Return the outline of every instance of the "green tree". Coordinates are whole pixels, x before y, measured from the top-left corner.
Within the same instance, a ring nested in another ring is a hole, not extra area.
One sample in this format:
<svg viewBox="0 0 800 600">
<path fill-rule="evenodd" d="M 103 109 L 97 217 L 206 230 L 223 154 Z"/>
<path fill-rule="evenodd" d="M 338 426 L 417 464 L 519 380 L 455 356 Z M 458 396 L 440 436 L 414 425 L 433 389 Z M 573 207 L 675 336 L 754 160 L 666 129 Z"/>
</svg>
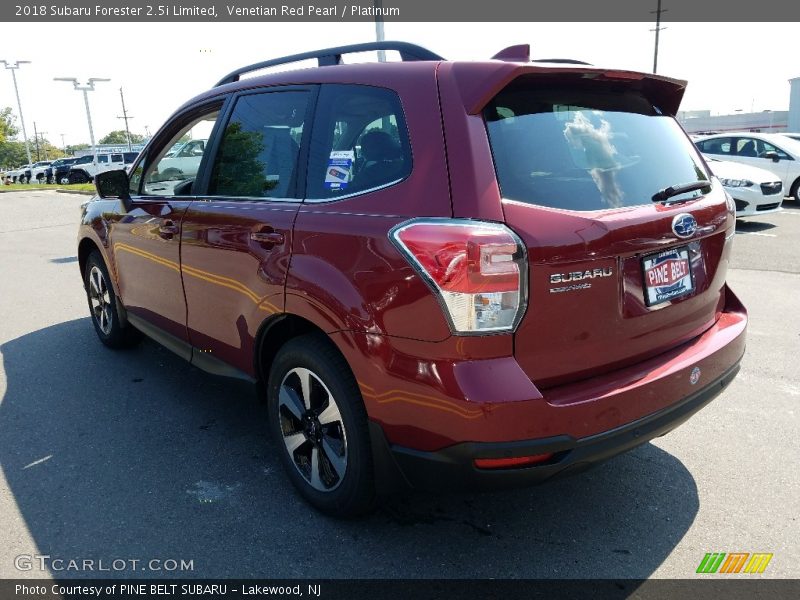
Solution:
<svg viewBox="0 0 800 600">
<path fill-rule="evenodd" d="M 10 107 L 6 107 L 0 110 L 0 143 L 7 142 L 10 138 L 14 138 L 19 131 L 15 124 L 15 118 L 12 114 L 12 110 Z"/>
<path fill-rule="evenodd" d="M 25 149 L 25 143 L 12 140 L 10 141 L 0 142 L 0 168 L 14 168 L 27 163 L 27 157 Z"/>
<path fill-rule="evenodd" d="M 109 133 L 98 141 L 99 144 L 127 144 L 127 138 L 125 130 L 116 130 Z M 145 139 L 143 135 L 132 133 L 130 135 L 131 143 L 140 143 Z"/>
</svg>

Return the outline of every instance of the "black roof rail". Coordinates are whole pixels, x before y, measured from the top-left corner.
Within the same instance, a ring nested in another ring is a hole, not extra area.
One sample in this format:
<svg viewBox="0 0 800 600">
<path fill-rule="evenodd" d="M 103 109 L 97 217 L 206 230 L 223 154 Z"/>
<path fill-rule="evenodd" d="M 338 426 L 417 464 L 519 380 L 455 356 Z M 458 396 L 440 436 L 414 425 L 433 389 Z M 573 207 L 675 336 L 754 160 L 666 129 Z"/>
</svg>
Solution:
<svg viewBox="0 0 800 600">
<path fill-rule="evenodd" d="M 551 58 L 549 59 L 537 59 L 530 61 L 537 63 L 553 63 L 583 65 L 592 66 L 591 64 L 584 61 L 574 59 L 564 58 Z"/>
<path fill-rule="evenodd" d="M 340 64 L 342 55 L 352 53 L 381 50 L 395 50 L 399 53 L 403 61 L 435 61 L 444 60 L 442 57 L 420 46 L 404 42 L 390 41 L 380 41 L 349 45 L 319 50 L 277 58 L 253 64 L 233 71 L 220 80 L 214 87 L 239 81 L 241 75 L 254 71 L 274 66 L 316 58 L 319 66 L 330 66 Z"/>
</svg>

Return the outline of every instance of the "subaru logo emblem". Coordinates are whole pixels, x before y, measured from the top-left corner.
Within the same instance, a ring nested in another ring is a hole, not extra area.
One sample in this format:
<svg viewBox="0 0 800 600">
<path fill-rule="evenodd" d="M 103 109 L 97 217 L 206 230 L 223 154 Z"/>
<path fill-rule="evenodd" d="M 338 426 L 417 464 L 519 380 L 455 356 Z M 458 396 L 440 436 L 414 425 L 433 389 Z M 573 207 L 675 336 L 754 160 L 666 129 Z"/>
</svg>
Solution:
<svg viewBox="0 0 800 600">
<path fill-rule="evenodd" d="M 697 384 L 699 380 L 701 375 L 701 371 L 699 367 L 694 367 L 690 375 L 690 381 L 691 385 L 695 385 Z"/>
<path fill-rule="evenodd" d="M 672 229 L 675 234 L 676 235 L 681 238 L 688 238 L 692 236 L 697 229 L 697 223 L 695 219 L 691 214 L 686 213 L 682 213 L 673 217 L 672 225 Z"/>
</svg>

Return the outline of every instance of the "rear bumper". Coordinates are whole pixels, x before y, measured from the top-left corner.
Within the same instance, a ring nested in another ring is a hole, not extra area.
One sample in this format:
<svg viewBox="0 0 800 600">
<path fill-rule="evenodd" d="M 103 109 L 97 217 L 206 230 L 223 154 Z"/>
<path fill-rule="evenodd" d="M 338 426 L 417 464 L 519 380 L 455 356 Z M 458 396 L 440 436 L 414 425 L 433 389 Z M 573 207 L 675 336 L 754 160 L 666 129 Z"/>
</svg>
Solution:
<svg viewBox="0 0 800 600">
<path fill-rule="evenodd" d="M 439 451 L 423 452 L 398 446 L 386 447 L 403 479 L 409 486 L 418 489 L 435 490 L 494 489 L 536 484 L 562 476 L 579 473 L 646 442 L 667 433 L 684 422 L 719 395 L 735 377 L 739 369 L 738 361 L 725 374 L 692 395 L 665 409 L 615 429 L 581 439 L 565 435 L 522 441 L 491 443 L 468 442 L 454 445 Z M 519 468 L 497 469 L 482 469 L 475 467 L 473 460 L 481 458 L 506 458 L 532 456 L 552 453 L 554 457 L 541 465 Z M 387 443 L 375 432 L 373 436 L 373 445 Z M 379 463 L 386 467 L 386 460 Z"/>
<path fill-rule="evenodd" d="M 379 489 L 394 490 L 396 480 L 420 489 L 485 489 L 536 483 L 586 469 L 674 429 L 715 398 L 735 377 L 745 350 L 747 313 L 735 295 L 726 287 L 724 307 L 716 323 L 699 337 L 647 361 L 593 378 L 539 392 L 512 359 L 479 359 L 462 363 L 435 359 L 432 371 L 448 385 L 448 397 L 434 395 L 435 388 L 429 385 L 425 394 L 410 391 L 410 376 L 403 381 L 391 377 L 393 362 L 371 361 L 381 367 L 382 387 L 398 386 L 382 392 L 377 381 L 368 385 L 363 380 L 364 371 L 357 374 L 368 414 Z M 553 458 L 534 466 L 505 469 L 483 469 L 475 467 L 474 459 L 523 457 L 553 453 Z M 415 383 L 421 383 L 419 363 L 406 359 L 404 365 L 414 367 Z M 396 363 L 400 363 L 391 352 L 386 355 Z"/>
</svg>

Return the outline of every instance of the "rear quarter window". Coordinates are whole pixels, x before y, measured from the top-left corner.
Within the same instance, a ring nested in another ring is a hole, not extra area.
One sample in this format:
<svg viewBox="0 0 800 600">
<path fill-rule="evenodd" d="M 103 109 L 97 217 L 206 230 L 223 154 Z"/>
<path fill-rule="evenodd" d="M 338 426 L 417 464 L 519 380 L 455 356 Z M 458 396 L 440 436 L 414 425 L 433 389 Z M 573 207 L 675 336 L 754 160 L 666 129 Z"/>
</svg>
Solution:
<svg viewBox="0 0 800 600">
<path fill-rule="evenodd" d="M 404 116 L 400 100 L 396 93 L 388 89 L 361 85 L 332 85 L 322 85 L 313 130 L 307 178 L 307 197 L 311 200 L 332 200 L 353 194 L 364 193 L 397 183 L 408 177 L 412 168 L 412 155 Z"/>
<path fill-rule="evenodd" d="M 662 115 L 643 97 L 625 90 L 592 85 L 556 87 L 528 82 L 514 84 L 499 94 L 484 111 L 498 181 L 504 198 L 531 204 L 580 211 L 610 209 L 651 203 L 655 192 L 670 186 L 708 180 L 708 175 L 695 148 L 672 117 Z"/>
</svg>

